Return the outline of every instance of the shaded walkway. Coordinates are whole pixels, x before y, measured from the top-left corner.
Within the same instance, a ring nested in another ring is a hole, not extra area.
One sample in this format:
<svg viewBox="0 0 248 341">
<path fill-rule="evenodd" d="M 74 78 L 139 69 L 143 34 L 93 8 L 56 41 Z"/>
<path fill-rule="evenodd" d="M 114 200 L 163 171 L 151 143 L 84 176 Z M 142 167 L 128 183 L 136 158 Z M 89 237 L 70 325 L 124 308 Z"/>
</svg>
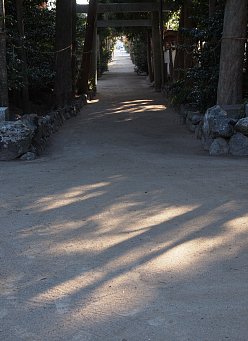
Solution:
<svg viewBox="0 0 248 341">
<path fill-rule="evenodd" d="M 0 338 L 7 341 L 24 340 L 132 341 L 203 340 L 246 340 L 248 332 L 247 324 L 247 222 L 248 216 L 247 193 L 247 160 L 209 157 L 203 153 L 199 144 L 181 124 L 176 114 L 165 108 L 163 98 L 149 87 L 144 77 L 135 75 L 125 54 L 116 57 L 110 69 L 99 82 L 99 98 L 82 110 L 81 116 L 67 122 L 60 132 L 54 135 L 45 155 L 33 162 L 10 162 L 0 164 L 1 204 L 1 226 L 0 253 L 1 261 Z"/>
</svg>

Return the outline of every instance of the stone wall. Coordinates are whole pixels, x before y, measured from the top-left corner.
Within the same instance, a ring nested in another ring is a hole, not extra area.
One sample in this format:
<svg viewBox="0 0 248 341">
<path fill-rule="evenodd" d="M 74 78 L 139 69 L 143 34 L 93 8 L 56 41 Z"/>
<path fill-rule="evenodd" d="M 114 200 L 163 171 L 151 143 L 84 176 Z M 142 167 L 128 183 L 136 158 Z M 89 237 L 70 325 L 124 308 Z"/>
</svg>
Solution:
<svg viewBox="0 0 248 341">
<path fill-rule="evenodd" d="M 201 139 L 204 150 L 208 151 L 211 156 L 225 155 L 244 156 L 248 156 L 248 116 L 247 118 L 244 108 L 242 111 L 241 106 L 236 110 L 232 107 L 229 112 L 228 108 L 223 108 L 217 105 L 206 111 L 205 116 L 196 111 L 187 107 L 182 109 L 181 113 L 183 116 L 187 127 L 190 131 L 195 133 L 196 138 Z"/>
<path fill-rule="evenodd" d="M 39 116 L 35 114 L 25 115 L 16 121 L 8 121 L 0 122 L 0 161 L 5 161 L 17 159 L 26 160 L 33 160 L 42 153 L 47 143 L 49 136 L 58 130 L 62 126 L 64 122 L 72 117 L 77 116 L 85 102 L 84 98 L 81 98 L 74 101 L 72 105 L 51 112 L 43 116 Z"/>
</svg>

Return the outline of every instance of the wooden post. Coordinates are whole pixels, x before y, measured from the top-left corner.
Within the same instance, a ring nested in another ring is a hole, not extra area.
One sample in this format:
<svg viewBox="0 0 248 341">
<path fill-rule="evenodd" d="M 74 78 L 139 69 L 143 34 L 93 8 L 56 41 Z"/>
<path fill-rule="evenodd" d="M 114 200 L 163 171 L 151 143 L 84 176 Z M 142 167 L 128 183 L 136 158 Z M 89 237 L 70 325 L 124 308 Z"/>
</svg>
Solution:
<svg viewBox="0 0 248 341">
<path fill-rule="evenodd" d="M 4 107 L 8 107 L 8 92 L 7 73 L 6 52 L 6 43 L 5 22 L 4 1 L 5 0 L 0 0 L 0 106 Z"/>
<path fill-rule="evenodd" d="M 161 59 L 161 43 L 159 25 L 159 14 L 157 10 L 156 12 L 152 12 L 152 43 L 153 59 L 154 79 L 154 85 L 155 91 L 161 91 L 162 80 Z"/>
<path fill-rule="evenodd" d="M 219 75 L 219 79 L 217 97 L 217 104 L 223 105 L 236 104 L 240 104 L 242 100 L 242 81 L 243 73 L 244 49 L 246 40 L 247 20 L 247 0 L 227 0 L 226 3 L 223 30 L 223 34 L 221 46 L 220 68 Z"/>
</svg>

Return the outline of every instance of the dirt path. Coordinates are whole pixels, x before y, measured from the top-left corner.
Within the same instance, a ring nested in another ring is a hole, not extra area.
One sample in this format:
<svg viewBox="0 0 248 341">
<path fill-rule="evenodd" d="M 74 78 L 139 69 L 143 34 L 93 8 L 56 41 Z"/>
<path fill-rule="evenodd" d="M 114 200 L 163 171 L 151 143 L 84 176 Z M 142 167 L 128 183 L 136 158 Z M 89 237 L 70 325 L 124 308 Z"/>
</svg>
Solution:
<svg viewBox="0 0 248 341">
<path fill-rule="evenodd" d="M 229 158 L 211 158 L 201 150 L 200 144 L 181 124 L 177 115 L 165 108 L 163 98 L 149 87 L 144 77 L 136 75 L 124 53 L 111 66 L 111 71 L 105 75 L 99 83 L 99 101 L 94 101 L 83 109 L 80 116 L 67 122 L 61 130 L 52 137 L 51 145 L 40 159 L 30 162 L 9 162 L 0 164 L 1 205 L 0 272 L 0 339 L 4 341 L 28 340 L 99 341 L 193 341 L 248 340 L 248 295 L 247 256 L 248 194 L 247 159 Z"/>
</svg>

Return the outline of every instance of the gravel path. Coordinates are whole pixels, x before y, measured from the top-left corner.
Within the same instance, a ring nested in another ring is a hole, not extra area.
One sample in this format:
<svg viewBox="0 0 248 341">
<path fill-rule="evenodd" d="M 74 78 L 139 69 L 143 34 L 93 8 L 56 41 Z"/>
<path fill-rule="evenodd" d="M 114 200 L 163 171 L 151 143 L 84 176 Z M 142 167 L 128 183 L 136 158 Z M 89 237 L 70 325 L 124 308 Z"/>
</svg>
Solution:
<svg viewBox="0 0 248 341">
<path fill-rule="evenodd" d="M 202 150 L 200 144 L 182 125 L 177 115 L 165 106 L 162 96 L 149 87 L 144 77 L 136 75 L 126 53 L 121 53 L 115 57 L 110 69 L 100 81 L 98 98 L 82 110 L 81 115 L 67 122 L 61 130 L 51 138 L 50 146 L 41 158 L 30 162 L 17 161 L 0 164 L 1 205 L 0 218 L 1 227 L 0 250 L 0 340 L 51 341 L 195 341 L 248 340 L 248 291 L 247 258 L 248 192 L 247 159 L 210 157 Z"/>
</svg>

